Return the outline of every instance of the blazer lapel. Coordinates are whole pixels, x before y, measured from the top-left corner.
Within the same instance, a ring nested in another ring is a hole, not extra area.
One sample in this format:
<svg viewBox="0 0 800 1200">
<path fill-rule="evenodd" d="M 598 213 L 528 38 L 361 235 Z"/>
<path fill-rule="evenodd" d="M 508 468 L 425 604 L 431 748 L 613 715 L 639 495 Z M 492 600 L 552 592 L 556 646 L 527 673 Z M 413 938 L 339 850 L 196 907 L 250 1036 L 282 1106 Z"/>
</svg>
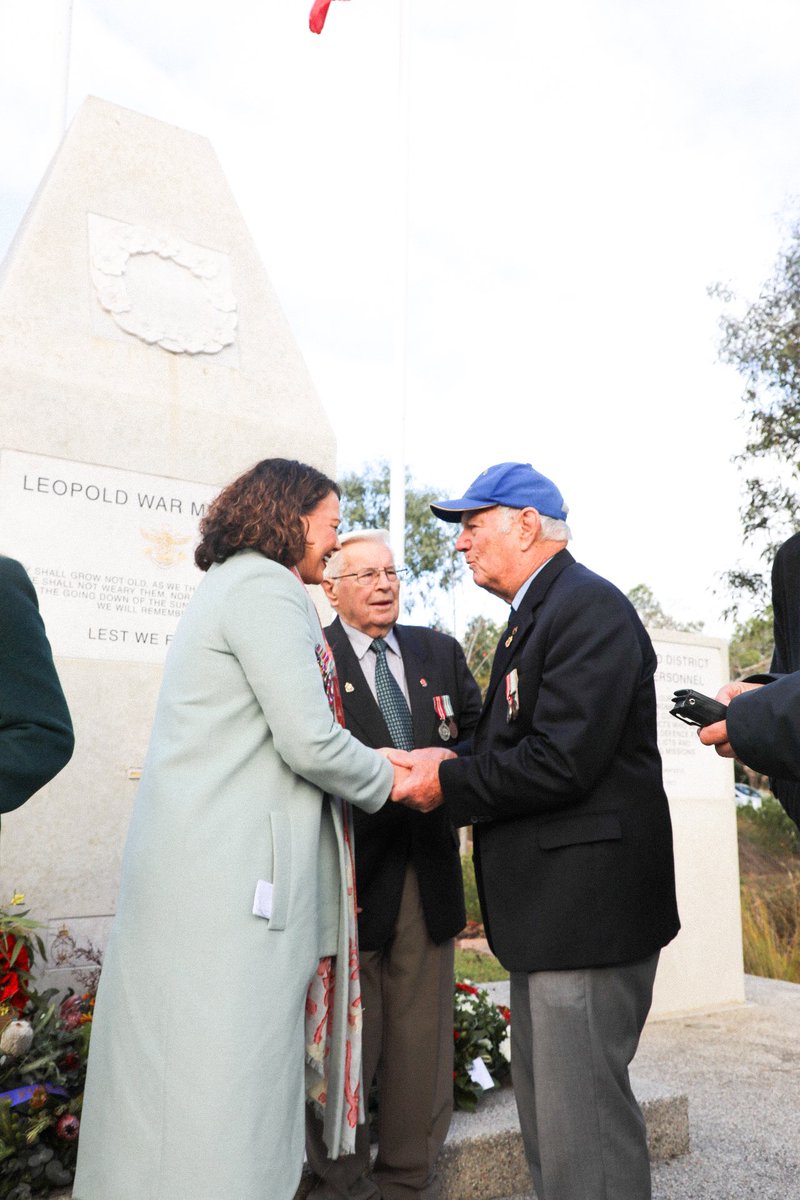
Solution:
<svg viewBox="0 0 800 1200">
<path fill-rule="evenodd" d="M 376 701 L 373 696 L 349 639 L 338 618 L 325 629 L 325 635 L 336 659 L 337 673 L 347 728 L 366 744 L 374 747 L 391 746 L 391 738 L 384 718 Z"/>
<path fill-rule="evenodd" d="M 396 625 L 395 630 L 403 661 L 407 689 L 409 697 L 415 746 L 426 746 L 430 741 L 433 707 L 433 690 L 426 679 L 425 665 L 413 634 L 410 630 Z"/>
</svg>

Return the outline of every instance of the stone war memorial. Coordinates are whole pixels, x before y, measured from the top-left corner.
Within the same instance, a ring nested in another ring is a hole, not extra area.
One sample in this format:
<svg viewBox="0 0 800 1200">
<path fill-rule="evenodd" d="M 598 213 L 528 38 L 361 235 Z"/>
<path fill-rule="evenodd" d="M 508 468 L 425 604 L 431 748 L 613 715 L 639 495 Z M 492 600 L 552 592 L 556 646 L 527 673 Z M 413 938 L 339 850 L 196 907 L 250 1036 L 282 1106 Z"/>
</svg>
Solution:
<svg viewBox="0 0 800 1200">
<path fill-rule="evenodd" d="M 673 826 L 677 897 L 682 926 L 679 936 L 662 951 L 655 987 L 652 1015 L 662 1015 L 712 1009 L 744 1003 L 744 986 L 739 889 L 739 876 L 733 765 L 699 743 L 696 729 L 669 715 L 674 690 L 689 687 L 712 696 L 729 680 L 726 642 L 676 631 L 658 630 L 650 632 L 659 663 L 655 678 L 658 715 L 658 740 L 663 762 L 664 784 L 669 800 Z"/>
<path fill-rule="evenodd" d="M 0 905 L 21 891 L 32 916 L 44 924 L 47 956 L 43 985 L 63 989 L 94 983 L 115 910 L 122 848 L 145 754 L 165 655 L 179 618 L 200 577 L 192 559 L 200 519 L 218 488 L 263 456 L 297 457 L 335 474 L 334 435 L 269 281 L 207 139 L 91 97 L 84 103 L 62 143 L 0 270 L 0 552 L 21 560 L 33 580 L 75 726 L 76 752 L 66 770 L 4 822 L 0 847 Z M 662 955 L 652 1011 L 655 1019 L 734 1007 L 744 1000 L 733 767 L 699 744 L 695 731 L 668 715 L 673 691 L 688 686 L 713 695 L 728 676 L 726 643 L 694 635 L 656 630 L 659 737 L 673 822 L 681 933 Z M 520 1175 L 499 1183 L 463 1188 L 454 1165 L 445 1179 L 443 1197 L 505 1195 L 528 1186 L 514 1114 L 509 1127 Z"/>
<path fill-rule="evenodd" d="M 90 97 L 77 114 L 8 253 L 0 277 L 0 355 L 4 384 L 0 406 L 0 551 L 22 560 L 34 582 L 75 725 L 77 751 L 66 770 L 4 823 L 0 860 L 1 895 L 24 892 L 27 906 L 47 927 L 47 985 L 67 986 L 96 967 L 114 912 L 122 847 L 150 730 L 163 661 L 177 621 L 199 578 L 192 558 L 199 520 L 216 489 L 262 456 L 299 457 L 335 473 L 333 433 L 265 272 L 207 139 Z M 692 686 L 713 694 L 728 675 L 725 643 L 661 630 L 653 635 L 659 658 L 660 739 L 674 824 L 682 932 L 662 956 L 653 1014 L 668 1014 L 739 1004 L 743 993 L 732 767 L 698 745 L 695 732 L 668 715 L 670 697 L 677 686 Z"/>
<path fill-rule="evenodd" d="M 85 981 L 107 938 L 115 904 L 122 847 L 148 739 L 165 653 L 179 617 L 200 576 L 193 562 L 199 519 L 217 489 L 263 456 L 298 457 L 331 474 L 336 469 L 333 435 L 297 346 L 212 149 L 205 138 L 90 97 L 78 112 L 0 269 L 0 552 L 21 560 L 33 580 L 75 726 L 76 750 L 68 769 L 3 823 L 0 851 L 0 904 L 21 891 L 32 916 L 46 923 L 47 987 Z"/>
</svg>

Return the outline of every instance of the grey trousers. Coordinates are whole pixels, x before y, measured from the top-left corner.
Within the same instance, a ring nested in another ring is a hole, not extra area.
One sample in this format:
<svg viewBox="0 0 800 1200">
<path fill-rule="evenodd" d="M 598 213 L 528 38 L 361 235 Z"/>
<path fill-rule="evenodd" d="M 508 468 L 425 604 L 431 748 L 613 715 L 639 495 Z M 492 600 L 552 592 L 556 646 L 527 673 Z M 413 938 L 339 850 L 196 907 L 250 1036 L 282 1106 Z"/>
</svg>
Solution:
<svg viewBox="0 0 800 1200">
<path fill-rule="evenodd" d="M 449 1127 L 453 1103 L 453 979 L 454 941 L 435 946 L 427 932 L 415 871 L 408 866 L 393 939 L 381 951 L 362 951 L 360 957 L 363 1011 L 363 1081 L 365 1101 L 377 1073 L 379 1089 L 378 1155 L 371 1173 L 368 1126 L 358 1127 L 355 1153 L 335 1160 L 327 1159 L 319 1121 L 307 1107 L 306 1152 L 310 1167 L 320 1179 L 310 1195 L 315 1200 L 420 1200 L 434 1195 L 434 1166 Z"/>
<path fill-rule="evenodd" d="M 644 1119 L 630 1087 L 628 1070 L 650 1007 L 659 954 L 628 965 L 578 970 L 511 974 L 511 1016 L 512 1076 L 526 1155 L 539 1200 L 651 1200 L 651 1180 Z"/>
</svg>

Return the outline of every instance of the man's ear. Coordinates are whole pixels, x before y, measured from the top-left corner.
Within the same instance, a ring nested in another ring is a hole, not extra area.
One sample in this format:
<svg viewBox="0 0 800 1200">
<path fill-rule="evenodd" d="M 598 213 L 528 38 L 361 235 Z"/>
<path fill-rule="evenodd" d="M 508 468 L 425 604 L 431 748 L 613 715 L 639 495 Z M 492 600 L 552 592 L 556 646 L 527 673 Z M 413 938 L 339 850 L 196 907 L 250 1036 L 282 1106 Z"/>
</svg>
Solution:
<svg viewBox="0 0 800 1200">
<path fill-rule="evenodd" d="M 528 549 L 535 543 L 539 536 L 541 528 L 541 522 L 539 513 L 534 507 L 527 507 L 521 510 L 519 518 L 519 524 L 520 538 L 523 549 Z"/>
<path fill-rule="evenodd" d="M 336 596 L 336 588 L 334 582 L 327 579 L 322 579 L 322 587 L 329 602 L 334 609 L 337 609 Z"/>
</svg>

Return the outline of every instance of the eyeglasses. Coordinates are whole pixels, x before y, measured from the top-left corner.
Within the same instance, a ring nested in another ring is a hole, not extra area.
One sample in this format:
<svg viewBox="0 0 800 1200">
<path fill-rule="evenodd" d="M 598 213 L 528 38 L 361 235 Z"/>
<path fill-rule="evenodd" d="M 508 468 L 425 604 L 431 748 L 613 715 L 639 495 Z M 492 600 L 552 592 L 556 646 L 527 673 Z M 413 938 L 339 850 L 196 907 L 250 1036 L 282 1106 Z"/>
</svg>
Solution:
<svg viewBox="0 0 800 1200">
<path fill-rule="evenodd" d="M 357 586 L 366 588 L 374 586 L 380 579 L 381 574 L 385 574 L 387 581 L 393 584 L 405 578 L 407 574 L 407 568 L 372 568 L 331 578 L 338 580 L 349 578 L 354 578 Z"/>
</svg>

